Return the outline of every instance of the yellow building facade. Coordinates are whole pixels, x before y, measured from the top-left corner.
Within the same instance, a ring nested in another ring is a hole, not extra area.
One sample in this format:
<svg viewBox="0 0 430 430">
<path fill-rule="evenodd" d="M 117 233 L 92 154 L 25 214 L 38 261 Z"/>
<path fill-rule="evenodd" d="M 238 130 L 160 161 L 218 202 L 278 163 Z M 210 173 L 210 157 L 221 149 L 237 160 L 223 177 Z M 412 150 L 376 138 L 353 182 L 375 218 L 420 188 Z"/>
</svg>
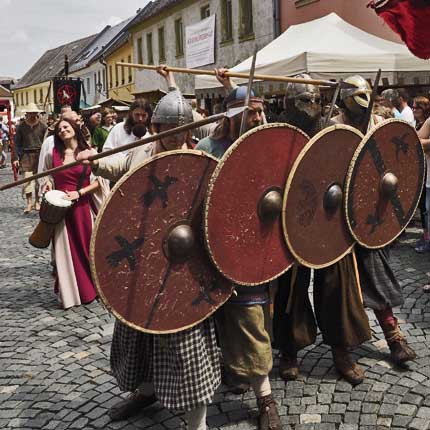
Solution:
<svg viewBox="0 0 430 430">
<path fill-rule="evenodd" d="M 15 107 L 15 116 L 24 116 L 26 109 L 30 103 L 35 103 L 39 109 L 43 110 L 47 113 L 51 113 L 54 109 L 53 92 L 51 81 L 46 81 L 44 82 L 17 89 L 12 89 Z M 49 90 L 49 95 L 47 98 L 48 92 Z"/>
<path fill-rule="evenodd" d="M 105 55 L 108 90 L 108 98 L 112 98 L 118 100 L 122 100 L 128 102 L 132 102 L 134 98 L 133 94 L 135 90 L 135 72 L 133 68 L 117 67 L 116 62 L 133 62 L 133 46 L 132 41 L 127 39 L 124 43 L 115 48 Z"/>
</svg>

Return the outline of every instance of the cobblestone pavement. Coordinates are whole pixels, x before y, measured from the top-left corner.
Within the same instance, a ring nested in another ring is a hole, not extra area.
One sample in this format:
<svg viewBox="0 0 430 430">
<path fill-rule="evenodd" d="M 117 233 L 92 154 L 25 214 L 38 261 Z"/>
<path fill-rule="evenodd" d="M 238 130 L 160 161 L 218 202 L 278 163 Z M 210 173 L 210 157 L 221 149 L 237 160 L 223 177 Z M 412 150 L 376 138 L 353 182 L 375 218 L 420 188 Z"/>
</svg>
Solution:
<svg viewBox="0 0 430 430">
<path fill-rule="evenodd" d="M 0 429 L 183 429 L 181 418 L 156 404 L 134 419 L 127 422 L 110 423 L 106 411 L 121 395 L 109 373 L 109 349 L 114 321 L 98 303 L 63 311 L 59 306 L 53 293 L 53 279 L 50 272 L 50 253 L 46 250 L 37 250 L 28 245 L 28 238 L 38 219 L 37 213 L 23 215 L 24 202 L 18 189 L 0 192 Z M 387 359 L 388 351 L 380 329 L 375 323 L 374 315 L 369 313 L 373 334 L 372 341 L 357 349 L 354 354 L 366 371 L 366 381 L 355 388 L 339 379 L 334 369 L 329 349 L 320 342 L 302 352 L 301 372 L 299 380 L 286 384 L 277 377 L 277 359 L 271 378 L 272 385 L 285 429 L 338 429 L 342 430 L 369 429 L 411 429 L 424 430 L 430 428 L 430 310 L 428 306 L 430 295 L 422 292 L 421 286 L 428 281 L 429 255 L 417 255 L 411 247 L 418 236 L 418 230 L 410 229 L 397 243 L 393 251 L 394 267 L 403 287 L 405 298 L 404 307 L 396 310 L 403 329 L 420 357 L 406 370 L 394 369 Z M 209 429 L 256 429 L 256 405 L 252 393 L 239 396 L 228 394 L 222 386 L 208 412 Z M 2 169 L 0 173 L 0 184 L 11 180 L 10 170 Z"/>
</svg>

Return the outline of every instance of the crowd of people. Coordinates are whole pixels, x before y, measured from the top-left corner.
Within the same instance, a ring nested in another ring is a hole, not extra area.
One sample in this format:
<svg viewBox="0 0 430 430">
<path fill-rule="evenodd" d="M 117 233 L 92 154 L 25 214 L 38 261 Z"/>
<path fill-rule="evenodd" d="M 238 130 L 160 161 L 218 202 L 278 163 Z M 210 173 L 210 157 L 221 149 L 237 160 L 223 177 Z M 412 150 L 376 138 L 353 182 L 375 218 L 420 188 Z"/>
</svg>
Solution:
<svg viewBox="0 0 430 430">
<path fill-rule="evenodd" d="M 234 393 L 243 393 L 252 387 L 259 409 L 258 428 L 262 430 L 278 430 L 283 428 L 272 392 L 269 376 L 273 363 L 272 342 L 280 352 L 279 376 L 286 381 L 297 379 L 299 372 L 298 351 L 315 342 L 318 327 L 332 352 L 334 364 L 340 376 L 355 386 L 365 379 L 364 371 L 351 357 L 349 351 L 372 338 L 365 307 L 373 310 L 385 336 L 393 363 L 403 365 L 417 357 L 402 332 L 392 309 L 403 303 L 402 291 L 390 266 L 389 249 L 371 250 L 356 245 L 355 251 L 330 267 L 314 271 L 314 308 L 308 295 L 311 280 L 311 270 L 297 264 L 277 281 L 255 287 L 235 286 L 235 295 L 212 316 L 191 328 L 175 333 L 161 335 L 143 333 L 116 319 L 111 350 L 111 368 L 120 388 L 132 394 L 112 407 L 109 413 L 112 420 L 121 420 L 130 417 L 158 400 L 167 409 L 183 411 L 190 430 L 206 429 L 206 413 L 221 379 L 220 353 L 223 361 L 222 379 Z M 55 291 L 64 309 L 92 302 L 97 296 L 89 266 L 89 246 L 92 229 L 100 205 L 109 193 L 109 186 L 142 162 L 159 153 L 176 149 L 195 148 L 220 159 L 240 134 L 243 113 L 226 117 L 214 126 L 204 126 L 194 131 L 156 140 L 140 147 L 98 160 L 91 160 L 92 155 L 201 119 L 207 112 L 198 112 L 183 97 L 171 73 L 160 65 L 157 72 L 167 80 L 168 92 L 154 108 L 145 100 L 137 99 L 131 104 L 125 121 L 117 122 L 113 111 L 106 109 L 91 114 L 86 121 L 68 106 L 64 106 L 59 117 L 49 116 L 45 125 L 36 106 L 27 110 L 26 117 L 17 127 L 15 138 L 17 159 L 12 161 L 27 176 L 78 160 L 79 165 L 25 185 L 23 192 L 26 199 L 25 213 L 39 209 L 43 193 L 53 189 L 63 191 L 73 205 L 55 231 L 53 238 L 53 261 L 56 266 Z M 270 115 L 270 120 L 291 123 L 312 137 L 329 124 L 346 124 L 366 132 L 385 118 L 401 118 L 416 127 L 425 151 L 430 148 L 430 100 L 425 96 L 414 97 L 412 103 L 404 90 L 385 90 L 377 99 L 369 124 L 363 123 L 370 100 L 371 89 L 365 79 L 357 75 L 345 79 L 354 89 L 341 91 L 337 112 L 329 122 L 325 121 L 319 88 L 310 84 L 288 84 L 283 109 L 279 115 Z M 237 86 L 225 74 L 226 69 L 219 69 L 216 76 L 227 92 L 224 103 L 216 109 L 229 111 L 244 104 L 246 88 Z M 429 231 L 430 181 L 427 167 L 427 180 L 420 204 L 423 237 L 415 250 L 422 253 L 430 251 Z M 264 99 L 251 94 L 245 128 L 249 130 L 266 122 Z M 266 307 L 274 295 L 273 340 L 269 334 Z M 360 275 L 357 279 L 354 258 Z"/>
</svg>

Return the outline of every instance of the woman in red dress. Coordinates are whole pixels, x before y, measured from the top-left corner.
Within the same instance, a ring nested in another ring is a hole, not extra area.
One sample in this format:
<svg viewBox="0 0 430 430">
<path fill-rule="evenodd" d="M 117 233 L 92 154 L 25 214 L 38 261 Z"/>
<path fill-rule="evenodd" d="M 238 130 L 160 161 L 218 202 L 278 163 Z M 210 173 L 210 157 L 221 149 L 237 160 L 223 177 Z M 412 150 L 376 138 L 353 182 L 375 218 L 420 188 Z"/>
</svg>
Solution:
<svg viewBox="0 0 430 430">
<path fill-rule="evenodd" d="M 55 189 L 65 192 L 67 200 L 73 201 L 73 205 L 68 211 L 64 220 L 56 228 L 53 239 L 57 272 L 55 291 L 65 309 L 77 305 L 90 303 L 98 296 L 92 281 L 89 260 L 89 249 L 92 230 L 97 208 L 97 202 L 94 197 L 101 192 L 101 182 L 96 178 L 92 177 L 91 170 L 87 167 L 80 165 L 53 174 L 43 187 L 44 191 Z M 54 135 L 54 146 L 52 153 L 48 154 L 44 163 L 47 168 L 56 167 L 74 162 L 78 153 L 89 148 L 78 126 L 74 123 L 67 120 L 63 120 L 56 124 Z"/>
</svg>

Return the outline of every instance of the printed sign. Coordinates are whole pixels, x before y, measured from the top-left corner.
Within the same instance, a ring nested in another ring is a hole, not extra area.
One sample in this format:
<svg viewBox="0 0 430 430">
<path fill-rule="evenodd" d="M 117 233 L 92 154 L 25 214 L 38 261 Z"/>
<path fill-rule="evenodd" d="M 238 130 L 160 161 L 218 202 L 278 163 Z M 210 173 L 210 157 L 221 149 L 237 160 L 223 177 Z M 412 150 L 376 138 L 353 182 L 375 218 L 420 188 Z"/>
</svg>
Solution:
<svg viewBox="0 0 430 430">
<path fill-rule="evenodd" d="M 186 27 L 185 31 L 186 39 L 186 67 L 193 68 L 215 63 L 215 15 L 213 15 L 197 23 Z"/>
</svg>

